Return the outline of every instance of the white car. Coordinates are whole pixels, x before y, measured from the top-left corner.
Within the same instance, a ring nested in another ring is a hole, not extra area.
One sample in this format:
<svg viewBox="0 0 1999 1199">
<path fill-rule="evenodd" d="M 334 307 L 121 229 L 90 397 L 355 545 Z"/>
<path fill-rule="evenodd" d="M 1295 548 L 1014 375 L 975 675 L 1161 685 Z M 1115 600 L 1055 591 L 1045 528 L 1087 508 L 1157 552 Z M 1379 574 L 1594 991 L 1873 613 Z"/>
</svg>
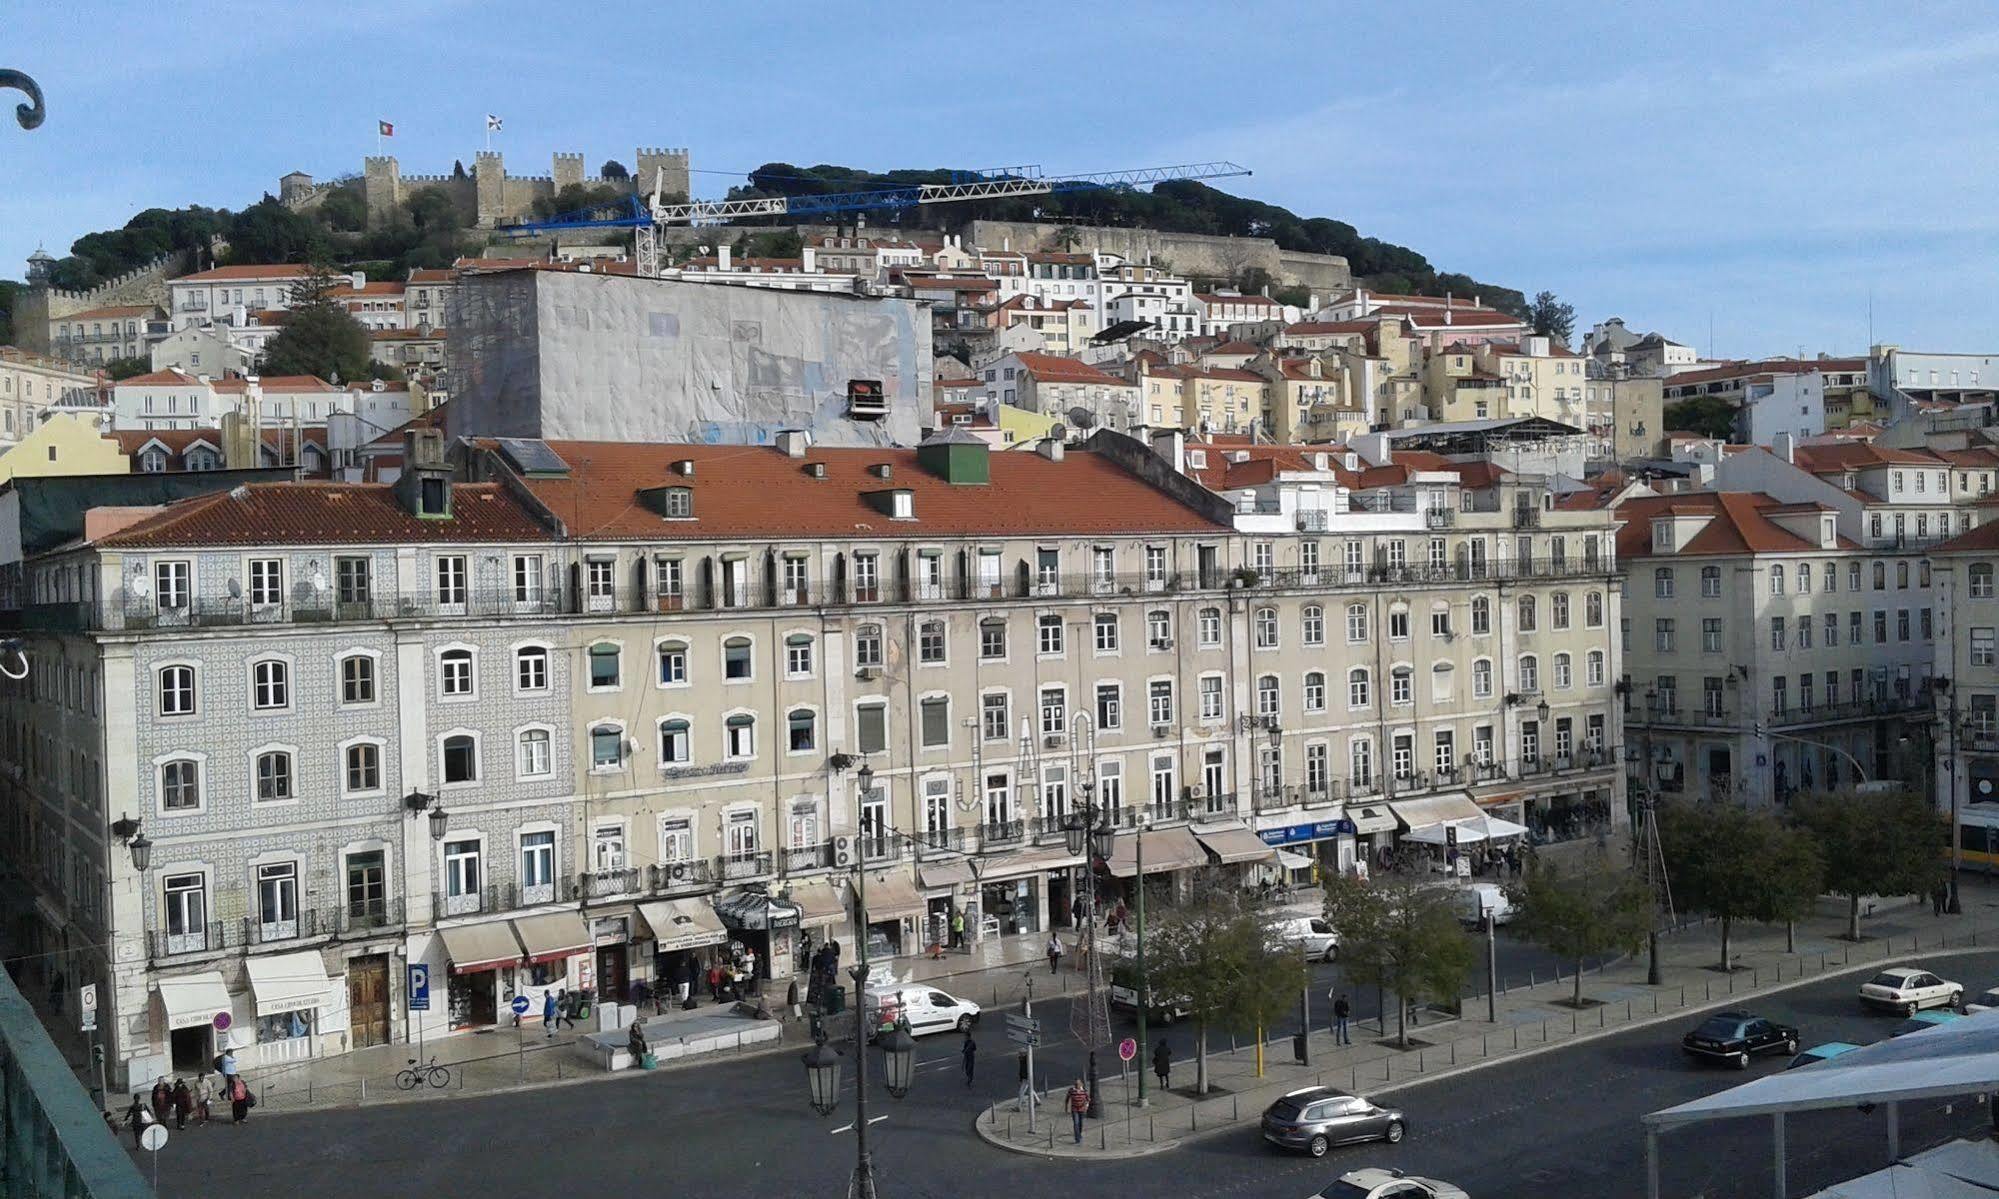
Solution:
<svg viewBox="0 0 1999 1199">
<path fill-rule="evenodd" d="M 1508 924 L 1511 920 L 1515 910 L 1503 887 L 1496 883 L 1474 882 L 1458 891 L 1459 916 L 1462 922 L 1476 926 L 1481 925 L 1489 914 L 1496 926 Z"/>
<path fill-rule="evenodd" d="M 1330 963 L 1337 959 L 1338 935 L 1327 921 L 1318 917 L 1293 917 L 1281 921 L 1277 926 L 1277 932 L 1286 944 L 1295 947 L 1302 945 L 1308 957 Z"/>
<path fill-rule="evenodd" d="M 1315 1199 L 1470 1199 L 1467 1191 L 1439 1180 L 1404 1174 L 1396 1170 L 1371 1167 L 1348 1172 L 1318 1193 Z"/>
<path fill-rule="evenodd" d="M 1964 1012 L 1968 1015 L 1990 1010 L 1999 1009 L 1999 987 L 1993 987 L 1966 1001 L 1963 1005 Z"/>
<path fill-rule="evenodd" d="M 1922 968 L 1898 966 L 1884 969 L 1860 987 L 1859 997 L 1863 1005 L 1897 1012 L 1908 1018 L 1925 1007 L 1955 1008 L 1962 999 L 1964 990 L 1961 984 L 1945 980 Z"/>
<path fill-rule="evenodd" d="M 979 1020 L 981 1008 L 972 1001 L 959 999 L 939 990 L 921 986 L 910 986 L 900 990 L 869 994 L 868 1001 L 878 1015 L 872 1026 L 878 1033 L 906 1015 L 910 1033 L 914 1036 L 943 1031 L 967 1031 Z"/>
</svg>

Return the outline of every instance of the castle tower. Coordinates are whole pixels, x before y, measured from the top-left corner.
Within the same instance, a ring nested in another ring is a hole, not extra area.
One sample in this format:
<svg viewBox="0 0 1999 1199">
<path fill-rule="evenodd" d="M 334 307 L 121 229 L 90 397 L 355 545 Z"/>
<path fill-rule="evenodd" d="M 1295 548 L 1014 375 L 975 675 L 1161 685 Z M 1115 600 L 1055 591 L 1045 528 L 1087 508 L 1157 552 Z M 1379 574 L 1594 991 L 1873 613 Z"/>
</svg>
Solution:
<svg viewBox="0 0 1999 1199">
<path fill-rule="evenodd" d="M 37 250 L 27 258 L 27 282 L 32 287 L 46 286 L 56 260 L 42 248 L 38 246 Z"/>
<path fill-rule="evenodd" d="M 483 150 L 477 153 L 474 166 L 477 224 L 481 227 L 491 227 L 507 221 L 509 215 L 506 210 L 506 183 L 502 152 Z"/>
<path fill-rule="evenodd" d="M 689 158 L 686 148 L 673 149 L 640 147 L 636 153 L 635 187 L 640 194 L 649 196 L 654 191 L 655 179 L 659 179 L 659 190 L 664 195 L 676 194 L 691 199 Z"/>
<path fill-rule="evenodd" d="M 565 187 L 582 185 L 585 178 L 584 156 L 580 153 L 554 153 L 553 158 L 551 175 L 553 190 L 559 194 Z"/>
<path fill-rule="evenodd" d="M 300 171 L 295 171 L 280 177 L 280 200 L 288 204 L 295 203 L 311 192 L 313 185 L 313 178 L 310 174 Z"/>
<path fill-rule="evenodd" d="M 368 211 L 368 222 L 372 227 L 389 223 L 401 206 L 402 192 L 398 162 L 394 156 L 369 156 L 364 159 L 364 196 Z"/>
</svg>

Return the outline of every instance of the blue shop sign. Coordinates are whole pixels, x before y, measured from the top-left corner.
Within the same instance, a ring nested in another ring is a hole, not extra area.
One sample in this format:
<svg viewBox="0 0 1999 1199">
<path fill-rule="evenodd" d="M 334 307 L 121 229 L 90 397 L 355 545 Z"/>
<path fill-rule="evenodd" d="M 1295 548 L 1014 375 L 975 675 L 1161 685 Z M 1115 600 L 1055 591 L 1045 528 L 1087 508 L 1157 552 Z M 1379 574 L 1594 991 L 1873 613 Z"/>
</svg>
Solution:
<svg viewBox="0 0 1999 1199">
<path fill-rule="evenodd" d="M 1258 835 L 1266 844 L 1274 846 L 1320 840 L 1342 835 L 1353 835 L 1357 830 L 1351 820 L 1344 818 L 1263 830 Z"/>
</svg>

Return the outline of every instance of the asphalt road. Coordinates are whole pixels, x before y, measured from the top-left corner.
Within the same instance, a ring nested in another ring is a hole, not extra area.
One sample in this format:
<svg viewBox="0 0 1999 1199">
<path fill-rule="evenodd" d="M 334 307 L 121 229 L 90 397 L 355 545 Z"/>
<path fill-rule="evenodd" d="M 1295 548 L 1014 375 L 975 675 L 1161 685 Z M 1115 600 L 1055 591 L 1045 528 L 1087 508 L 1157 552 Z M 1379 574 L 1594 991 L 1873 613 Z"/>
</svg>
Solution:
<svg viewBox="0 0 1999 1199">
<path fill-rule="evenodd" d="M 782 1054 L 516 1094 L 257 1118 L 243 1126 L 190 1129 L 161 1154 L 160 1195 L 284 1194 L 290 1197 L 504 1195 L 642 1188 L 725 1197 L 840 1195 L 853 1162 L 852 1097 L 829 1119 L 811 1114 L 797 1056 Z M 1386 1100 L 1408 1111 L 1411 1133 L 1401 1146 L 1344 1148 L 1322 1162 L 1268 1150 L 1247 1126 L 1147 1158 L 1101 1163 L 1045 1162 L 992 1149 L 968 1134 L 970 1121 L 986 1102 L 1013 1091 L 1014 1070 L 996 1021 L 980 1029 L 980 1078 L 968 1090 L 959 1075 L 958 1038 L 946 1034 L 921 1041 L 916 1090 L 900 1103 L 877 1090 L 869 1108 L 881 1194 L 975 1199 L 1108 1186 L 1176 1196 L 1306 1197 L 1346 1168 L 1380 1163 L 1453 1180 L 1476 1196 L 1643 1195 L 1642 1114 L 1783 1067 L 1771 1058 L 1742 1073 L 1688 1063 L 1676 1049 L 1689 1020 L 1642 1029 L 1399 1091 Z M 1770 1195 L 1769 1125 L 1748 1120 L 1677 1132 L 1664 1140 L 1665 1195 L 1711 1199 Z M 1789 1138 L 1795 1196 L 1886 1163 L 1884 1116 L 1835 1111 L 1792 1121 Z M 1863 1014 L 1853 999 L 1857 974 L 1812 982 L 1755 1006 L 1760 1013 L 1801 1026 L 1807 1042 L 1880 1039 L 1894 1019 Z M 1984 1128 L 1985 1111 L 1971 1103 L 1946 1117 L 1938 1104 L 1903 1112 L 1904 1152 Z M 1943 974 L 1977 988 L 1999 977 L 1999 952 L 1938 960 Z M 1060 1078 L 1078 1065 L 1074 1044 L 1049 1046 L 1049 1074 Z M 1050 1031 L 1067 1027 L 1064 1003 L 1035 1005 Z M 1184 1062 L 1190 1048 L 1187 1031 L 1168 1030 Z"/>
</svg>

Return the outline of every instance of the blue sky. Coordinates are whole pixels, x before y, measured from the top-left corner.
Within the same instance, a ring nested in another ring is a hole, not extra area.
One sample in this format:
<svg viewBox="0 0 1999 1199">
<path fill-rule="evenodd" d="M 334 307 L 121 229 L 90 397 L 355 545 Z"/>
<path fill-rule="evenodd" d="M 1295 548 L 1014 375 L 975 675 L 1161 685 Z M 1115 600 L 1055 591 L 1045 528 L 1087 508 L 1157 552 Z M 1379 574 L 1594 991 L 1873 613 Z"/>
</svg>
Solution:
<svg viewBox="0 0 1999 1199">
<path fill-rule="evenodd" d="M 485 112 L 506 118 L 500 145 L 516 173 L 546 173 L 550 151 L 583 150 L 591 167 L 643 145 L 687 145 L 697 170 L 741 171 L 770 160 L 877 167 L 1033 164 L 1061 173 L 1227 158 L 1256 169 L 1233 189 L 1418 249 L 1440 267 L 1571 300 L 1583 325 L 1613 314 L 1726 356 L 1865 349 L 1872 298 L 1874 339 L 1923 349 L 1992 350 L 1999 310 L 1999 107 L 1988 100 L 1999 66 L 1999 5 L 1565 4 L 1138 3 L 621 5 L 384 0 L 150 4 L 20 4 L 1 18 L 0 64 L 30 71 L 49 92 L 50 119 L 33 134 L 0 126 L 0 274 L 15 276 L 38 242 L 61 254 L 81 232 L 117 226 L 146 206 L 245 206 L 294 168 L 325 178 L 356 170 L 386 118 L 406 173 L 447 171 L 482 145 Z M 736 177 L 698 173 L 695 192 L 718 196 Z"/>
</svg>

